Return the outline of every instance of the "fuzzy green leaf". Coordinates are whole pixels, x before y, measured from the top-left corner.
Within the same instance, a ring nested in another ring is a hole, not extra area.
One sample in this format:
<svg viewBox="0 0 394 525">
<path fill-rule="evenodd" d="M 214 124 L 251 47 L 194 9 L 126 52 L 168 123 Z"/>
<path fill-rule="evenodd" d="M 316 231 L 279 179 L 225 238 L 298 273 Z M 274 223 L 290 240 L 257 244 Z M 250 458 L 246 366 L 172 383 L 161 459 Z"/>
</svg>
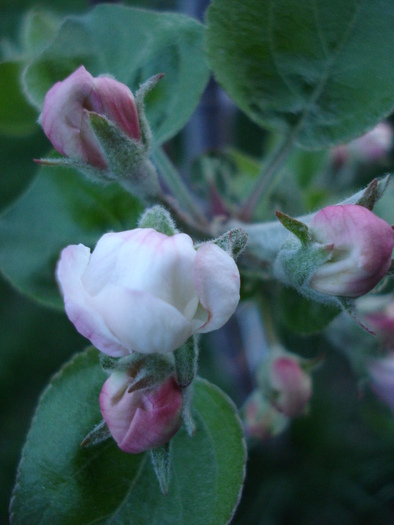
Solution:
<svg viewBox="0 0 394 525">
<path fill-rule="evenodd" d="M 167 495 L 163 497 L 148 453 L 133 455 L 122 452 L 112 439 L 93 447 L 81 448 L 80 444 L 85 435 L 101 418 L 97 396 L 106 377 L 99 364 L 97 350 L 91 349 L 74 357 L 53 379 L 41 398 L 22 456 L 11 506 L 12 525 L 52 525 L 57 522 L 66 525 L 96 523 L 107 524 L 111 523 L 141 525 L 170 523 L 174 525 L 216 525 L 228 523 L 238 502 L 244 477 L 245 449 L 240 423 L 233 404 L 218 388 L 202 379 L 196 380 L 193 409 L 197 425 L 196 434 L 191 439 L 182 428 L 171 442 L 171 477 Z"/>
<path fill-rule="evenodd" d="M 302 2 L 291 0 L 213 0 L 207 16 L 208 27 L 206 42 L 209 62 L 219 82 L 244 112 L 261 126 L 268 126 L 286 133 L 294 133 L 294 142 L 305 149 L 322 148 L 352 139 L 369 129 L 390 113 L 394 105 L 394 69 L 388 65 L 392 63 L 394 11 L 391 0 L 372 1 L 368 0 L 306 0 Z"/>
</svg>

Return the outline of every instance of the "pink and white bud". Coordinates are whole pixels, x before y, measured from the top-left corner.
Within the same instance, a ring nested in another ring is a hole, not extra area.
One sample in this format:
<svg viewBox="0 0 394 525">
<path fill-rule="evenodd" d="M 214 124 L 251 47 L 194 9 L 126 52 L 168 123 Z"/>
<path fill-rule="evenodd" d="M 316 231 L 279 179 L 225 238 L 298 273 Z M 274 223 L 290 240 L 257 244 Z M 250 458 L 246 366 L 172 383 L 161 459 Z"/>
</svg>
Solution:
<svg viewBox="0 0 394 525">
<path fill-rule="evenodd" d="M 394 231 L 390 225 L 362 206 L 351 204 L 344 205 L 330 206 L 323 209 L 314 216 L 309 226 L 310 231 L 315 241 L 327 245 L 333 245 L 331 258 L 314 272 L 309 283 L 310 287 L 318 292 L 329 295 L 352 297 L 358 297 L 367 293 L 384 277 L 390 267 L 394 241 Z"/>
<path fill-rule="evenodd" d="M 272 359 L 269 371 L 269 385 L 271 402 L 276 409 L 289 417 L 295 417 L 305 413 L 312 393 L 312 380 L 310 374 L 304 371 L 296 357 L 289 354 L 284 354 Z"/>
<path fill-rule="evenodd" d="M 276 409 L 262 394 L 258 389 L 249 396 L 244 405 L 242 411 L 243 420 L 246 436 L 265 440 L 273 437 L 284 431 L 287 426 L 289 421 L 287 417 Z"/>
<path fill-rule="evenodd" d="M 69 158 L 87 163 L 98 168 L 104 168 L 108 165 L 105 156 L 92 130 L 89 122 L 88 113 L 93 112 L 104 116 L 113 123 L 129 137 L 137 141 L 140 140 L 140 128 L 137 110 L 132 92 L 127 86 L 109 77 L 99 77 L 95 78 L 82 66 L 64 80 L 55 84 L 48 92 L 45 97 L 41 121 L 44 132 L 57 151 Z"/>
<path fill-rule="evenodd" d="M 361 163 L 377 163 L 385 160 L 393 146 L 393 130 L 391 126 L 388 122 L 381 122 L 370 131 L 356 139 L 346 144 L 340 145 L 333 149 L 332 156 L 335 165 L 340 166 L 349 161 L 355 161 Z"/>
<path fill-rule="evenodd" d="M 134 351 L 142 353 L 166 353 L 181 347 L 192 334 L 213 331 L 223 326 L 234 312 L 239 302 L 240 276 L 237 266 L 228 254 L 213 243 L 205 243 L 196 251 L 192 239 L 186 234 L 165 235 L 151 228 L 140 228 L 129 231 L 105 234 L 98 242 L 93 252 L 82 244 L 69 246 L 63 250 L 57 268 L 57 278 L 64 296 L 66 313 L 79 332 L 90 340 L 99 350 L 113 357 L 127 355 Z"/>
<path fill-rule="evenodd" d="M 388 357 L 374 360 L 369 366 L 368 368 L 370 379 L 370 385 L 372 389 L 378 397 L 394 411 L 394 351 Z"/>
<path fill-rule="evenodd" d="M 377 296 L 371 306 L 369 300 L 366 305 L 364 301 L 360 306 L 360 310 L 364 313 L 367 324 L 371 326 L 387 347 L 394 349 L 394 296 Z"/>
<path fill-rule="evenodd" d="M 182 391 L 172 376 L 161 384 L 152 388 L 148 388 L 127 392 L 133 378 L 126 372 L 116 372 L 112 373 L 103 386 L 99 399 L 102 416 L 119 447 L 124 452 L 136 454 L 165 444 L 173 437 L 182 425 Z"/>
</svg>

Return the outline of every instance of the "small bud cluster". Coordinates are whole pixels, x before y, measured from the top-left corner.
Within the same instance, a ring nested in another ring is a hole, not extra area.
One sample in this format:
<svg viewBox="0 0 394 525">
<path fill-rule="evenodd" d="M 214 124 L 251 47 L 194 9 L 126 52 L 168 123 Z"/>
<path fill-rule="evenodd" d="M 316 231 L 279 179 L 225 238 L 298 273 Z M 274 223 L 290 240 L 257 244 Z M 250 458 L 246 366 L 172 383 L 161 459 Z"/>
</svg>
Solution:
<svg viewBox="0 0 394 525">
<path fill-rule="evenodd" d="M 307 413 L 310 399 L 312 394 L 312 381 L 310 370 L 314 364 L 302 359 L 276 345 L 271 351 L 270 357 L 263 361 L 259 368 L 257 376 L 258 388 L 254 390 L 247 400 L 243 408 L 243 417 L 246 432 L 248 436 L 258 438 L 262 440 L 275 436 L 285 430 L 290 419 L 301 416 Z"/>
</svg>

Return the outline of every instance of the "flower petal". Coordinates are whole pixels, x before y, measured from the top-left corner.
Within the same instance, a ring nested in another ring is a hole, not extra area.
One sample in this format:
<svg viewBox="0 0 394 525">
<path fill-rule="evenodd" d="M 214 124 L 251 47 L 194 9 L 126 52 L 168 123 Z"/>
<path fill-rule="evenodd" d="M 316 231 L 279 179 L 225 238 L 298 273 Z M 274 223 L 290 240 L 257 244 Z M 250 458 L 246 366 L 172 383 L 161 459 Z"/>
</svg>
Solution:
<svg viewBox="0 0 394 525">
<path fill-rule="evenodd" d="M 108 329 L 94 303 L 94 300 L 86 290 L 82 282 L 82 276 L 88 266 L 90 258 L 90 249 L 81 244 L 77 245 L 71 245 L 63 250 L 57 268 L 57 278 L 64 296 L 65 309 L 68 316 L 75 326 L 79 333 L 87 338 L 100 350 L 114 357 L 119 356 L 126 355 L 130 352 L 125 347 Z"/>
<path fill-rule="evenodd" d="M 203 333 L 218 329 L 225 324 L 234 312 L 238 304 L 240 297 L 240 276 L 237 266 L 232 258 L 222 249 L 212 243 L 206 243 L 198 250 L 194 268 L 194 280 L 200 302 L 203 307 L 208 313 L 208 319 L 206 323 L 198 328 L 197 331 Z"/>
<path fill-rule="evenodd" d="M 187 319 L 173 306 L 146 292 L 128 289 L 118 285 L 108 285 L 95 299 L 95 306 L 100 313 L 106 325 L 114 336 L 122 342 L 131 351 L 136 351 L 142 353 L 167 353 L 180 347 L 192 333 L 192 323 Z M 99 348 L 101 350 L 108 353 L 105 349 Z"/>
</svg>

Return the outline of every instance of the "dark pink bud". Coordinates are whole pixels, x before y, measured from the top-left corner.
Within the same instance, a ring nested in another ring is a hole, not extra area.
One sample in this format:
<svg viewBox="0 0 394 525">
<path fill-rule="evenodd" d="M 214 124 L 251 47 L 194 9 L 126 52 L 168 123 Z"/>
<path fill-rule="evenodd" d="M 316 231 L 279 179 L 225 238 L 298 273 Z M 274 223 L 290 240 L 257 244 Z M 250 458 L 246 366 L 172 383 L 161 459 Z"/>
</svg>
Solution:
<svg viewBox="0 0 394 525">
<path fill-rule="evenodd" d="M 104 116 L 132 139 L 140 141 L 140 129 L 138 115 L 132 92 L 127 86 L 109 77 L 94 77 L 82 66 L 64 80 L 55 84 L 46 94 L 41 119 L 43 130 L 58 152 L 73 159 L 88 163 L 99 168 L 105 168 L 107 164 L 104 154 L 90 126 L 88 112 L 94 112 Z"/>
<path fill-rule="evenodd" d="M 132 380 L 131 376 L 125 372 L 113 372 L 104 384 L 99 398 L 102 415 L 120 449 L 126 452 L 136 454 L 165 444 L 174 436 L 181 426 L 182 393 L 180 388 L 172 377 L 156 387 L 137 390 L 129 393 L 128 388 Z"/>
<path fill-rule="evenodd" d="M 391 226 L 367 209 L 358 205 L 349 204 L 345 205 L 329 206 L 323 209 L 315 215 L 310 224 L 310 231 L 314 239 L 320 243 L 333 245 L 332 257 L 314 272 L 310 281 L 311 288 L 323 294 L 351 297 L 358 297 L 367 293 L 381 280 L 390 267 L 394 240 L 394 232 Z"/>
</svg>

